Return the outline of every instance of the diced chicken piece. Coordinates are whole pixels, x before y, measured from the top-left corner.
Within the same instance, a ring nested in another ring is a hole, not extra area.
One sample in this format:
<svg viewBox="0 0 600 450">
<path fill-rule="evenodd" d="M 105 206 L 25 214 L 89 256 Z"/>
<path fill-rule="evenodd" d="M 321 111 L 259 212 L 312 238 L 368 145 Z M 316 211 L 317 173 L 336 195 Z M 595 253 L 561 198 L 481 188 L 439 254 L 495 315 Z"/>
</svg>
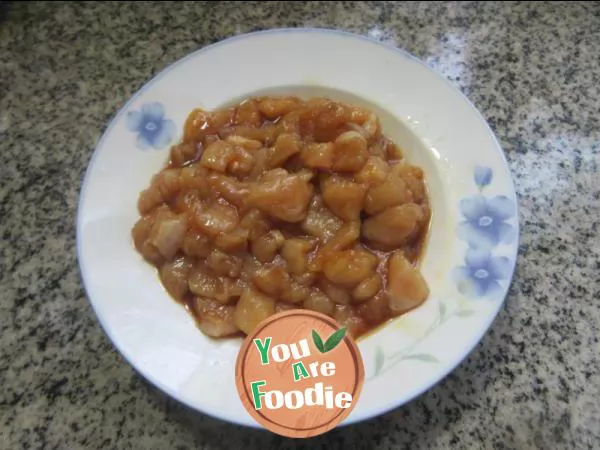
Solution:
<svg viewBox="0 0 600 450">
<path fill-rule="evenodd" d="M 364 208 L 367 213 L 372 215 L 391 207 L 413 202 L 412 195 L 405 182 L 399 177 L 392 173 L 390 173 L 385 181 L 381 184 L 371 187 L 366 195 Z"/>
<path fill-rule="evenodd" d="M 392 312 L 396 314 L 400 314 L 408 311 L 418 306 L 424 302 L 429 295 L 429 288 L 425 280 L 419 271 L 409 263 L 401 251 L 397 251 L 389 258 L 388 265 L 388 271 L 387 290 L 389 297 L 389 306 Z"/>
<path fill-rule="evenodd" d="M 315 169 L 328 170 L 332 168 L 335 154 L 335 148 L 334 143 L 328 142 L 326 143 L 311 143 L 303 147 L 300 153 L 300 157 L 304 165 L 307 167 Z"/>
<path fill-rule="evenodd" d="M 279 172 L 273 176 L 269 177 L 264 177 L 256 183 L 252 185 L 247 199 L 249 204 L 261 210 L 271 216 L 287 222 L 301 222 L 306 216 L 309 204 L 313 191 L 312 185 L 301 177 L 297 175 L 289 174 L 283 169 L 275 169 Z"/>
<path fill-rule="evenodd" d="M 213 173 L 207 176 L 207 181 L 210 187 L 229 202 L 239 208 L 244 207 L 249 190 L 248 183 L 236 179 L 232 177 L 215 173 Z"/>
<path fill-rule="evenodd" d="M 207 146 L 207 147 L 204 151 L 200 160 L 200 164 L 204 167 L 208 169 L 223 173 L 226 171 L 229 164 L 235 156 L 235 148 L 232 144 L 225 141 L 219 140 Z"/>
<path fill-rule="evenodd" d="M 278 98 L 268 98 L 259 102 L 258 107 L 261 113 L 268 119 L 273 120 L 288 113 L 296 108 L 301 101 L 295 97 L 280 97 Z"/>
<path fill-rule="evenodd" d="M 242 294 L 235 308 L 234 317 L 234 322 L 236 326 L 246 334 L 250 334 L 256 327 L 260 323 L 275 313 L 275 300 L 265 295 L 254 289 L 250 289 Z"/>
<path fill-rule="evenodd" d="M 232 134 L 232 135 L 227 136 L 225 140 L 235 146 L 240 147 L 251 152 L 252 153 L 257 150 L 263 147 L 262 141 L 255 139 L 251 139 L 247 137 L 239 135 Z"/>
<path fill-rule="evenodd" d="M 234 322 L 234 316 L 235 306 L 225 305 L 210 299 L 195 296 L 193 304 L 193 310 L 198 320 L 198 326 L 202 332 L 211 337 L 223 337 L 235 334 L 239 331 Z"/>
<path fill-rule="evenodd" d="M 152 181 L 150 187 L 142 191 L 138 199 L 138 209 L 140 214 L 144 215 L 150 212 L 151 210 L 174 197 L 181 189 L 181 169 L 166 169 L 154 176 Z"/>
<path fill-rule="evenodd" d="M 203 200 L 200 194 L 197 190 L 193 189 L 194 190 L 183 190 L 177 194 L 171 204 L 172 211 L 178 214 L 188 214 L 192 215 L 195 214 L 195 209 L 203 207 Z"/>
<path fill-rule="evenodd" d="M 266 148 L 266 147 L 258 150 L 254 155 L 254 166 L 249 174 L 247 179 L 253 182 L 260 178 L 264 174 L 267 169 L 268 162 L 270 153 L 273 151 L 273 148 Z"/>
<path fill-rule="evenodd" d="M 281 266 L 271 266 L 269 267 L 265 267 L 257 271 L 252 278 L 253 283 L 259 290 L 272 297 L 277 298 L 281 297 L 284 292 L 290 292 L 290 279 L 288 274 Z"/>
<path fill-rule="evenodd" d="M 322 277 L 319 281 L 319 287 L 324 294 L 336 304 L 349 304 L 351 301 L 351 297 L 347 290 L 341 288 L 337 286 L 326 278 Z"/>
<path fill-rule="evenodd" d="M 226 139 L 231 136 L 235 136 L 244 138 L 249 140 L 258 141 L 266 145 L 265 140 L 267 136 L 266 130 L 262 128 L 257 128 L 245 125 L 238 125 L 234 126 L 230 126 L 224 127 L 218 130 L 220 139 Z"/>
<path fill-rule="evenodd" d="M 336 251 L 328 254 L 323 264 L 323 271 L 326 277 L 332 282 L 345 287 L 354 287 L 372 274 L 378 262 L 378 258 L 373 254 L 364 249 L 354 249 L 350 250 Z"/>
<path fill-rule="evenodd" d="M 326 206 L 335 214 L 342 219 L 348 221 L 354 221 L 360 219 L 360 214 L 365 196 L 366 192 L 366 186 L 362 185 L 340 177 L 332 176 L 321 183 L 322 198 Z"/>
<path fill-rule="evenodd" d="M 235 107 L 231 107 L 227 108 L 222 108 L 215 111 L 210 112 L 208 120 L 210 127 L 210 132 L 213 133 L 228 125 L 233 121 L 236 111 Z"/>
<path fill-rule="evenodd" d="M 209 172 L 210 171 L 198 164 L 194 164 L 182 168 L 180 174 L 180 185 L 182 189 L 193 189 L 202 197 L 206 197 L 208 194 L 210 189 L 207 178 Z"/>
<path fill-rule="evenodd" d="M 322 248 L 320 252 L 324 253 L 337 250 L 342 250 L 350 247 L 356 243 L 360 236 L 360 221 L 348 221 L 342 226 Z"/>
<path fill-rule="evenodd" d="M 191 292 L 196 295 L 207 298 L 213 299 L 221 303 L 228 303 L 231 299 L 235 297 L 234 294 L 229 292 L 229 287 L 227 283 L 225 283 L 223 278 L 210 274 L 206 271 L 206 267 L 202 265 L 198 265 L 191 270 L 188 280 L 188 285 Z"/>
<path fill-rule="evenodd" d="M 255 161 L 253 154 L 249 151 L 240 146 L 235 146 L 233 153 L 230 159 L 226 170 L 227 172 L 237 176 L 244 176 L 248 174 L 252 171 Z"/>
<path fill-rule="evenodd" d="M 324 243 L 328 241 L 343 225 L 343 221 L 331 212 L 328 208 L 324 207 L 323 202 L 320 196 L 316 194 L 310 204 L 306 217 L 302 223 L 302 230 L 309 234 L 318 238 Z"/>
<path fill-rule="evenodd" d="M 425 215 L 422 208 L 418 205 L 411 203 L 393 207 L 386 210 L 364 221 L 362 229 L 362 235 L 367 239 L 385 249 L 394 249 L 408 242 L 413 238 L 418 227 L 425 219 Z"/>
<path fill-rule="evenodd" d="M 160 277 L 163 284 L 170 295 L 179 301 L 183 301 L 184 296 L 188 291 L 188 275 L 193 266 L 193 262 L 187 257 L 182 256 L 166 262 L 160 267 Z"/>
<path fill-rule="evenodd" d="M 209 255 L 212 249 L 208 237 L 194 229 L 189 229 L 184 238 L 183 242 L 181 246 L 184 253 L 189 256 L 199 258 L 203 258 Z"/>
<path fill-rule="evenodd" d="M 242 267 L 242 259 L 236 256 L 225 253 L 218 249 L 214 249 L 207 258 L 206 262 L 207 266 L 211 268 L 215 274 L 234 278 L 239 275 Z"/>
<path fill-rule="evenodd" d="M 348 122 L 351 116 L 351 110 L 340 104 L 334 104 L 331 109 L 320 114 L 316 120 L 315 125 L 315 140 L 322 142 L 333 141 L 339 133 L 338 130 L 347 122 Z"/>
<path fill-rule="evenodd" d="M 217 235 L 214 241 L 215 247 L 225 252 L 235 253 L 247 251 L 249 235 L 249 231 L 239 227 L 228 233 L 221 233 Z"/>
<path fill-rule="evenodd" d="M 312 286 L 317 280 L 317 274 L 313 272 L 306 272 L 304 273 L 293 277 L 296 282 L 304 286 Z"/>
<path fill-rule="evenodd" d="M 277 138 L 274 147 L 270 153 L 269 151 L 268 166 L 272 168 L 281 166 L 293 155 L 297 154 L 301 151 L 302 143 L 300 136 L 290 133 L 282 133 Z"/>
<path fill-rule="evenodd" d="M 284 115 L 281 119 L 278 125 L 281 127 L 281 132 L 287 133 L 300 134 L 300 120 L 299 113 L 296 109 Z"/>
<path fill-rule="evenodd" d="M 195 143 L 202 140 L 202 138 L 211 133 L 209 121 L 210 114 L 206 111 L 196 107 L 188 116 L 185 122 L 184 126 L 183 141 L 186 142 Z"/>
<path fill-rule="evenodd" d="M 303 307 L 310 310 L 316 311 L 331 317 L 333 315 L 335 308 L 335 303 L 326 295 L 318 289 L 312 289 L 310 293 L 303 303 Z"/>
<path fill-rule="evenodd" d="M 367 141 L 361 134 L 355 131 L 347 131 L 338 136 L 335 141 L 335 156 L 332 168 L 334 171 L 349 172 L 357 172 L 362 169 L 369 156 L 367 149 Z"/>
<path fill-rule="evenodd" d="M 201 153 L 202 147 L 194 143 L 190 142 L 183 142 L 172 146 L 170 152 L 170 165 L 173 167 L 181 167 L 185 164 L 196 159 Z"/>
<path fill-rule="evenodd" d="M 238 106 L 233 119 L 233 123 L 236 125 L 247 125 L 255 127 L 259 127 L 262 122 L 262 117 L 260 112 L 258 106 L 257 102 L 253 99 L 248 100 L 244 101 L 240 104 Z"/>
<path fill-rule="evenodd" d="M 402 163 L 398 163 L 392 167 L 392 172 L 394 173 L 403 179 L 409 188 L 416 203 L 422 203 L 426 196 L 426 189 L 424 181 L 424 174 L 422 170 L 416 167 Z"/>
<path fill-rule="evenodd" d="M 239 225 L 244 229 L 248 230 L 250 234 L 250 239 L 256 239 L 260 237 L 269 231 L 270 227 L 270 223 L 266 215 L 259 210 L 255 208 L 248 211 L 243 217 Z"/>
<path fill-rule="evenodd" d="M 381 276 L 377 273 L 376 273 L 362 281 L 352 292 L 352 297 L 355 303 L 363 302 L 375 296 L 381 289 L 383 284 Z"/>
<path fill-rule="evenodd" d="M 289 284 L 289 288 L 284 290 L 281 295 L 282 300 L 288 303 L 296 304 L 301 302 L 305 300 L 311 292 L 310 287 L 304 285 L 292 280 Z"/>
<path fill-rule="evenodd" d="M 370 186 L 375 186 L 382 183 L 386 180 L 389 170 L 388 164 L 381 158 L 377 156 L 370 156 L 360 171 L 354 175 L 355 180 Z"/>
<path fill-rule="evenodd" d="M 308 253 L 314 249 L 316 245 L 316 241 L 306 238 L 292 238 L 285 241 L 281 249 L 281 255 L 286 262 L 288 270 L 293 274 L 300 275 L 306 271 L 308 260 Z"/>
<path fill-rule="evenodd" d="M 272 230 L 257 238 L 252 240 L 251 245 L 251 249 L 252 253 L 258 261 L 265 262 L 271 262 L 275 257 L 277 253 L 284 243 L 285 239 L 282 233 L 278 230 Z"/>
<path fill-rule="evenodd" d="M 322 265 L 327 255 L 334 251 L 347 249 L 354 245 L 360 237 L 360 221 L 352 221 L 350 222 L 346 222 L 319 250 L 309 265 L 309 270 L 314 271 L 322 271 Z"/>
<path fill-rule="evenodd" d="M 150 235 L 154 222 L 153 216 L 147 215 L 139 218 L 133 227 L 131 233 L 132 238 L 134 245 L 137 250 L 141 252 L 143 246 L 147 241 Z"/>
<path fill-rule="evenodd" d="M 237 211 L 234 207 L 219 203 L 215 203 L 205 209 L 196 212 L 194 219 L 195 223 L 202 232 L 211 236 L 216 236 L 220 233 L 226 233 L 235 229 L 238 223 Z"/>
<path fill-rule="evenodd" d="M 395 161 L 401 161 L 404 157 L 400 148 L 393 142 L 389 140 L 384 140 L 385 144 L 383 146 L 383 150 L 385 154 L 386 160 L 390 162 Z"/>
<path fill-rule="evenodd" d="M 135 247 L 141 254 L 145 260 L 158 267 L 162 264 L 165 258 L 161 254 L 155 246 L 151 243 L 149 238 L 155 221 L 154 217 L 150 216 L 144 216 L 138 220 L 131 231 L 133 242 Z"/>
<path fill-rule="evenodd" d="M 155 222 L 150 235 L 150 241 L 165 259 L 169 260 L 173 258 L 177 252 L 187 232 L 187 217 L 184 215 L 181 215 L 169 218 Z"/>
</svg>

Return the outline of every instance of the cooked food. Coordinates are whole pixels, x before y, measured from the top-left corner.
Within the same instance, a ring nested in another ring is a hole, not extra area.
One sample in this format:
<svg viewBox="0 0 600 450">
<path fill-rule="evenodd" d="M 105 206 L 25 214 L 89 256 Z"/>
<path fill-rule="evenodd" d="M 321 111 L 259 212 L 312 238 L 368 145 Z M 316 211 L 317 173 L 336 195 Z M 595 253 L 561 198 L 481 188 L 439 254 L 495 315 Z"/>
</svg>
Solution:
<svg viewBox="0 0 600 450">
<path fill-rule="evenodd" d="M 131 231 L 135 247 L 157 271 L 168 294 L 188 308 L 203 333 L 216 338 L 250 333 L 262 320 L 280 311 L 296 308 L 309 309 L 331 316 L 357 338 L 387 320 L 421 305 L 429 295 L 428 287 L 418 268 L 418 261 L 431 216 L 423 171 L 407 162 L 398 146 L 383 135 L 378 117 L 368 109 L 325 98 L 256 97 L 217 111 L 193 110 L 186 119 L 183 140 L 171 148 L 169 165 L 152 178 L 149 187 L 140 193 L 138 205 L 140 217 Z"/>
</svg>

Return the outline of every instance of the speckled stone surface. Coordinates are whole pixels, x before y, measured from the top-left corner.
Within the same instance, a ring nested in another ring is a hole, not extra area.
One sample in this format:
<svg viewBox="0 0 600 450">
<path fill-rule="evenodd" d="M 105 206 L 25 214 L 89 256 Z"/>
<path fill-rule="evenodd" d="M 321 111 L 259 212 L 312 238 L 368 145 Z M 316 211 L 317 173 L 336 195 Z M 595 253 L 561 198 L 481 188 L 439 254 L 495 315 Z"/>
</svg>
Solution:
<svg viewBox="0 0 600 450">
<path fill-rule="evenodd" d="M 600 444 L 600 377 L 598 336 L 600 323 L 600 175 L 600 4 L 596 2 L 548 3 L 396 2 L 246 2 L 238 6 L 230 2 L 158 3 L 0 3 L 0 331 L 0 448 L 264 449 L 269 448 L 494 448 L 501 449 L 598 448 Z M 384 416 L 307 441 L 292 441 L 259 431 L 236 428 L 188 410 L 147 384 L 117 353 L 99 326 L 81 285 L 75 250 L 75 218 L 80 184 L 95 144 L 111 116 L 143 83 L 167 65 L 202 46 L 241 32 L 285 26 L 322 26 L 353 31 L 400 46 L 419 57 L 464 92 L 489 121 L 507 155 L 519 194 L 522 232 L 518 269 L 505 306 L 481 344 L 447 379 L 411 403 Z"/>
</svg>

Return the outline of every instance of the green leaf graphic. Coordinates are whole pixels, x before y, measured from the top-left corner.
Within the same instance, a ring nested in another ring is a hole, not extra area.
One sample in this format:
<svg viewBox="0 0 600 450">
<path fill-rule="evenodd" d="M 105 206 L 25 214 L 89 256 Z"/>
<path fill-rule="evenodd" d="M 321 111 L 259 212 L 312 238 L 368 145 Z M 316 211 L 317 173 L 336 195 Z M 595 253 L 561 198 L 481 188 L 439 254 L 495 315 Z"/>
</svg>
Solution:
<svg viewBox="0 0 600 450">
<path fill-rule="evenodd" d="M 314 330 L 312 330 L 312 335 L 313 341 L 318 350 L 322 353 L 324 353 L 324 345 L 322 340 L 318 333 Z"/>
<path fill-rule="evenodd" d="M 404 358 L 406 360 L 411 360 L 409 359 L 416 360 L 426 362 L 436 363 L 440 361 L 435 357 L 435 356 L 427 354 L 411 354 L 413 355 L 409 355 Z"/>
<path fill-rule="evenodd" d="M 381 347 L 377 346 L 375 350 L 375 372 L 374 376 L 378 375 L 383 366 L 385 360 L 385 356 L 383 351 L 382 351 Z"/>
<path fill-rule="evenodd" d="M 464 310 L 456 313 L 457 316 L 460 317 L 469 317 L 477 313 L 473 310 Z"/>
<path fill-rule="evenodd" d="M 341 341 L 343 339 L 346 332 L 346 327 L 344 327 L 334 332 L 327 340 L 324 345 L 324 349 L 323 353 L 329 352 L 330 351 L 334 349 Z"/>
</svg>

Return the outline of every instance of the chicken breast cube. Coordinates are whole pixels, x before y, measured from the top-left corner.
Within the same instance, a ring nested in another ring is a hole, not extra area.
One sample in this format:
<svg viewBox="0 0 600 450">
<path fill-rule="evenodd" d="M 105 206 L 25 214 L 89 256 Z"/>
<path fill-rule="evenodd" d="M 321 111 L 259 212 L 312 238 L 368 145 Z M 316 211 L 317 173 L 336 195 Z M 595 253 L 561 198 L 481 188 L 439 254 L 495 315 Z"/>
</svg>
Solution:
<svg viewBox="0 0 600 450">
<path fill-rule="evenodd" d="M 370 156 L 360 171 L 355 176 L 355 180 L 361 183 L 364 183 L 372 186 L 383 183 L 387 177 L 389 170 L 389 165 L 380 156 Z"/>
<path fill-rule="evenodd" d="M 376 273 L 362 281 L 353 291 L 352 294 L 353 300 L 356 302 L 362 302 L 371 298 L 375 296 L 379 292 L 382 287 L 382 280 L 381 276 L 377 273 Z"/>
<path fill-rule="evenodd" d="M 393 313 L 400 314 L 412 309 L 424 302 L 429 295 L 429 288 L 425 280 L 419 271 L 409 263 L 401 251 L 396 251 L 390 258 L 388 262 L 388 271 L 387 290 L 389 297 L 389 306 Z"/>
<path fill-rule="evenodd" d="M 299 136 L 291 133 L 283 133 L 278 136 L 274 147 L 268 156 L 268 163 L 269 167 L 278 167 L 280 166 L 293 155 L 299 153 L 302 146 L 302 142 Z"/>
<path fill-rule="evenodd" d="M 275 300 L 253 289 L 251 289 L 242 294 L 236 306 L 233 318 L 236 326 L 246 334 L 250 334 L 259 323 L 275 313 Z"/>
<path fill-rule="evenodd" d="M 318 289 L 313 289 L 303 303 L 303 307 L 307 309 L 322 313 L 331 317 L 333 315 L 335 308 L 335 303 L 326 295 Z"/>
<path fill-rule="evenodd" d="M 364 249 L 358 249 L 354 250 L 336 251 L 327 255 L 323 267 L 323 271 L 326 277 L 331 281 L 341 286 L 349 287 L 353 287 L 357 285 L 372 274 L 377 264 L 378 260 L 376 256 Z"/>
<path fill-rule="evenodd" d="M 305 146 L 301 151 L 300 156 L 301 160 L 306 167 L 325 170 L 331 169 L 333 164 L 335 152 L 335 147 L 333 143 L 329 142 L 327 143 L 312 143 Z"/>
<path fill-rule="evenodd" d="M 238 220 L 236 208 L 222 204 L 214 204 L 205 209 L 197 211 L 194 219 L 196 224 L 201 231 L 207 235 L 216 236 L 220 233 L 225 233 L 233 230 L 237 226 Z"/>
<path fill-rule="evenodd" d="M 269 296 L 276 298 L 280 297 L 283 293 L 290 290 L 290 279 L 288 274 L 281 266 L 272 266 L 259 269 L 252 278 L 252 281 L 257 288 Z"/>
<path fill-rule="evenodd" d="M 396 248 L 404 244 L 414 237 L 414 233 L 418 226 L 425 218 L 423 210 L 419 205 L 413 204 L 407 204 L 387 209 L 380 213 L 364 221 L 362 229 L 362 235 L 371 242 L 375 243 L 384 248 L 389 249 Z"/>
<path fill-rule="evenodd" d="M 281 251 L 281 255 L 286 262 L 288 270 L 293 274 L 297 275 L 301 275 L 306 269 L 308 261 L 308 253 L 314 249 L 316 244 L 314 241 L 304 238 L 292 238 L 284 241 Z"/>
<path fill-rule="evenodd" d="M 309 204 L 313 191 L 313 186 L 301 176 L 288 174 L 284 169 L 274 169 L 272 176 L 264 177 L 256 183 L 252 185 L 247 199 L 249 204 L 261 210 L 271 216 L 287 222 L 298 222 L 303 220 L 306 216 Z"/>
<path fill-rule="evenodd" d="M 233 306 L 225 305 L 212 300 L 200 297 L 196 297 L 192 305 L 195 314 L 198 319 L 198 327 L 207 335 L 213 337 L 222 337 L 235 334 L 239 331 L 234 322 L 234 313 L 235 309 Z"/>
<path fill-rule="evenodd" d="M 181 215 L 169 218 L 156 223 L 153 228 L 150 241 L 158 250 L 164 258 L 168 260 L 174 257 L 179 248 L 182 243 L 187 231 L 187 219 L 185 215 Z"/>
<path fill-rule="evenodd" d="M 333 170 L 343 172 L 356 172 L 362 169 L 369 156 L 367 149 L 367 141 L 361 134 L 355 131 L 347 131 L 338 136 L 335 141 L 335 159 L 333 163 Z"/>
<path fill-rule="evenodd" d="M 228 165 L 235 156 L 235 147 L 231 144 L 227 142 L 219 140 L 209 145 L 204 151 L 200 160 L 200 164 L 204 167 L 222 173 L 226 171 Z"/>
<path fill-rule="evenodd" d="M 284 97 L 282 98 L 268 98 L 263 100 L 259 102 L 258 107 L 259 111 L 266 117 L 271 120 L 286 114 L 296 108 L 300 101 L 298 98 L 292 97 Z"/>
<path fill-rule="evenodd" d="M 334 236 L 340 229 L 343 225 L 343 221 L 324 206 L 321 196 L 315 195 L 309 207 L 307 215 L 302 224 L 302 229 L 307 233 L 318 238 L 323 242 L 326 242 Z"/>
<path fill-rule="evenodd" d="M 160 279 L 167 290 L 177 301 L 182 301 L 184 296 L 188 291 L 188 275 L 193 265 L 193 260 L 187 257 L 179 257 L 171 261 L 164 263 L 160 269 Z"/>
<path fill-rule="evenodd" d="M 322 197 L 325 204 L 332 212 L 342 219 L 348 221 L 359 220 L 366 192 L 366 186 L 344 179 L 340 177 L 332 176 L 321 183 Z"/>
<path fill-rule="evenodd" d="M 412 202 L 412 197 L 411 192 L 408 188 L 404 180 L 394 174 L 390 174 L 382 184 L 370 188 L 365 199 L 365 212 L 372 215 L 382 211 L 387 208 Z"/>
<path fill-rule="evenodd" d="M 252 254 L 261 262 L 271 262 L 275 257 L 279 249 L 284 243 L 285 239 L 282 233 L 278 230 L 272 230 L 257 238 L 252 240 L 251 247 Z"/>
</svg>

